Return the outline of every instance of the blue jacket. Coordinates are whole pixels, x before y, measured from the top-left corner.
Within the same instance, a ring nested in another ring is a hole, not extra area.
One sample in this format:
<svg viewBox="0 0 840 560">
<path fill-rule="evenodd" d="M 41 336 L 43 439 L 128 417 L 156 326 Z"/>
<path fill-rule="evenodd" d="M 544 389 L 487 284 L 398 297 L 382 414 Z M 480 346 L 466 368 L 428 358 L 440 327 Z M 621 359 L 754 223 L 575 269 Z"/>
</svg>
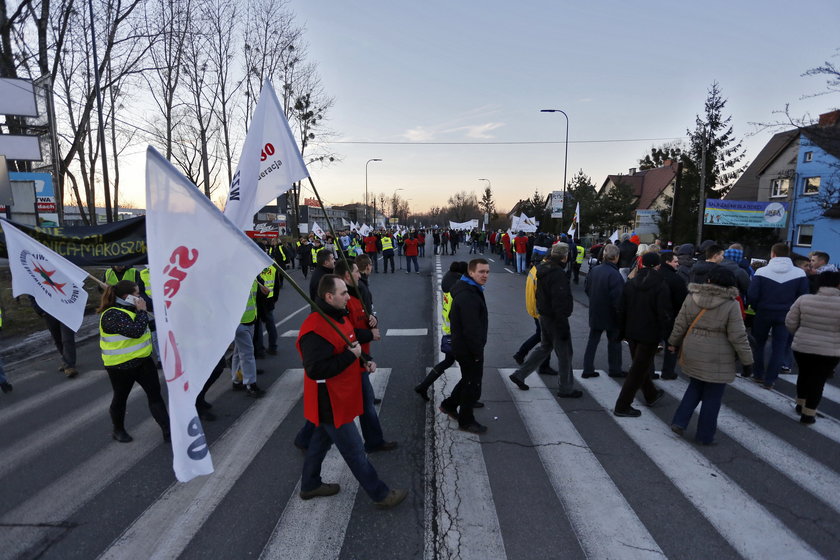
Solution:
<svg viewBox="0 0 840 560">
<path fill-rule="evenodd" d="M 589 298 L 589 325 L 591 329 L 604 330 L 619 328 L 618 314 L 624 285 L 624 281 L 615 263 L 605 262 L 590 269 L 585 281 L 585 291 Z"/>
<path fill-rule="evenodd" d="M 792 305 L 799 296 L 809 293 L 809 285 L 805 272 L 794 265 L 789 257 L 776 257 L 771 259 L 767 266 L 761 268 L 755 273 L 748 290 L 748 302 L 759 313 L 786 314 Z"/>
</svg>

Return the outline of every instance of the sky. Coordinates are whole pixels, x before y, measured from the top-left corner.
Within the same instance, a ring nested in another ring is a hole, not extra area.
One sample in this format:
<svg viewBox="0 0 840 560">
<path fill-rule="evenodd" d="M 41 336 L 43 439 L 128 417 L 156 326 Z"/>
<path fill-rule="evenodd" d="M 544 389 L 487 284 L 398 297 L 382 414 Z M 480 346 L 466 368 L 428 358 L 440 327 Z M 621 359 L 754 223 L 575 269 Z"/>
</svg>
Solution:
<svg viewBox="0 0 840 560">
<path fill-rule="evenodd" d="M 375 157 L 384 160 L 367 165 L 369 193 L 399 193 L 416 213 L 444 205 L 452 194 L 462 190 L 480 195 L 489 180 L 499 212 L 538 190 L 543 194 L 562 188 L 564 167 L 569 180 L 581 168 L 600 187 L 608 174 L 627 173 L 654 146 L 683 138 L 702 110 L 710 84 L 718 81 L 737 137 L 743 139 L 748 161 L 753 159 L 773 133 L 757 133 L 753 122 L 773 121 L 789 102 L 794 116 L 810 114 L 813 118 L 840 105 L 838 95 L 801 99 L 803 95 L 825 90 L 825 80 L 800 75 L 827 60 L 840 61 L 840 44 L 835 25 L 840 19 L 840 1 L 818 0 L 795 4 L 775 1 L 627 2 L 591 0 L 586 2 L 473 0 L 408 2 L 389 0 L 289 0 L 288 6 L 304 28 L 311 61 L 316 62 L 326 92 L 336 100 L 326 119 L 330 143 L 323 146 L 337 157 L 329 166 L 310 164 L 310 174 L 328 206 L 364 200 L 366 161 Z M 569 117 L 568 162 L 564 156 L 565 119 L 561 113 L 541 113 L 540 109 L 563 109 Z M 130 197 L 143 201 L 142 191 Z"/>
</svg>

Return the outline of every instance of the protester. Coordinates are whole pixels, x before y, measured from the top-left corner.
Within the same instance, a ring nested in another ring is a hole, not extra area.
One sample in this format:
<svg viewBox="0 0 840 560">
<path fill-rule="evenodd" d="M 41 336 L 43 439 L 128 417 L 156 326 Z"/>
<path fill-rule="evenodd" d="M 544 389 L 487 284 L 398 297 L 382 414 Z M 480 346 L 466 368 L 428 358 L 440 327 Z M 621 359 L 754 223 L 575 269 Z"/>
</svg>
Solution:
<svg viewBox="0 0 840 560">
<path fill-rule="evenodd" d="M 140 296 L 138 283 L 124 280 L 106 288 L 97 312 L 101 314 L 100 321 L 100 346 L 103 362 L 113 389 L 113 395 L 109 410 L 113 427 L 112 438 L 124 444 L 134 439 L 126 432 L 124 424 L 128 396 L 135 382 L 141 386 L 146 394 L 151 414 L 162 430 L 164 441 L 170 441 L 169 418 L 162 395 L 157 370 L 151 358 L 152 346 L 145 301 Z"/>
<path fill-rule="evenodd" d="M 529 353 L 541 340 L 541 330 L 537 308 L 536 296 L 537 284 L 537 262 L 530 269 L 527 277 L 525 290 L 526 310 L 530 316 L 534 319 L 535 325 L 535 330 L 534 334 L 524 341 L 517 351 L 513 356 L 514 361 L 519 365 L 523 364 L 525 359 Z M 539 370 L 540 374 L 553 376 L 559 373 L 550 367 L 550 354 L 548 354 L 540 365 Z M 547 260 L 551 256 L 546 254 L 545 259 Z"/>
<path fill-rule="evenodd" d="M 620 334 L 619 313 L 624 282 L 617 265 L 620 255 L 620 249 L 615 245 L 610 244 L 603 248 L 604 263 L 590 270 L 585 280 L 585 291 L 589 299 L 589 322 L 590 332 L 583 360 L 583 379 L 600 376 L 594 367 L 595 356 L 602 334 L 606 331 L 609 369 L 609 377 L 623 377 L 627 375 L 622 371 L 622 351 Z"/>
<path fill-rule="evenodd" d="M 717 426 L 717 419 L 726 385 L 734 381 L 737 369 L 736 358 L 743 364 L 749 366 L 752 362 L 752 355 L 741 313 L 740 305 L 736 300 L 738 293 L 734 274 L 725 268 L 717 266 L 708 273 L 707 284 L 692 283 L 688 286 L 689 294 L 676 319 L 668 341 L 672 352 L 680 351 L 680 364 L 683 372 L 691 379 L 671 423 L 672 431 L 683 434 L 697 405 L 701 403 L 695 438 L 700 444 L 709 445 L 713 444 Z"/>
<path fill-rule="evenodd" d="M 34 297 L 28 295 L 30 304 L 35 312 L 42 317 L 45 323 L 61 359 L 61 363 L 58 370 L 68 378 L 73 378 L 77 376 L 79 372 L 76 367 L 77 359 L 75 336 L 75 332 L 57 319 L 42 309 L 36 302 Z"/>
<path fill-rule="evenodd" d="M 796 410 L 801 414 L 800 421 L 804 424 L 813 424 L 816 420 L 816 411 L 821 399 L 826 381 L 840 362 L 840 272 L 828 270 L 819 275 L 817 293 L 804 295 L 798 298 L 791 307 L 785 318 L 785 325 L 794 336 L 792 345 L 793 351 L 798 367 L 798 375 L 796 387 Z"/>
<path fill-rule="evenodd" d="M 416 273 L 420 275 L 418 262 L 419 248 L 419 242 L 415 233 L 411 233 L 408 238 L 404 239 L 403 246 L 406 258 L 406 274 L 410 273 L 412 264 L 413 262 Z"/>
<path fill-rule="evenodd" d="M 526 262 L 527 256 L 528 240 L 523 231 L 519 231 L 513 242 L 516 261 L 516 272 L 520 274 L 526 274 Z"/>
<path fill-rule="evenodd" d="M 688 289 L 685 283 L 677 274 L 677 268 L 679 265 L 679 261 L 676 255 L 670 251 L 666 251 L 661 254 L 660 258 L 662 263 L 659 269 L 665 283 L 668 287 L 670 295 L 670 306 L 671 316 L 676 317 L 680 311 L 688 294 Z M 661 374 L 660 378 L 664 380 L 673 380 L 678 378 L 675 370 L 677 361 L 677 355 L 671 351 L 667 342 L 670 332 L 662 339 L 665 343 Z"/>
<path fill-rule="evenodd" d="M 309 294 L 311 299 L 314 300 L 317 296 L 318 286 L 322 277 L 333 272 L 335 264 L 335 257 L 330 251 L 319 251 L 316 255 L 315 267 L 309 282 Z"/>
</svg>

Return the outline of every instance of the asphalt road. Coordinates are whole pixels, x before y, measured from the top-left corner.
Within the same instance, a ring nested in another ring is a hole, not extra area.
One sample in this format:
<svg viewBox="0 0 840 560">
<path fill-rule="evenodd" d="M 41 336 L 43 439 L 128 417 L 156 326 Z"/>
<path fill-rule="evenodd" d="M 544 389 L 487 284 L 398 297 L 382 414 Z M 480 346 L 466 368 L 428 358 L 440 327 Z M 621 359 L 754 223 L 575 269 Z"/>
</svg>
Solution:
<svg viewBox="0 0 840 560">
<path fill-rule="evenodd" d="M 495 256 L 486 292 L 491 321 L 479 420 L 490 428 L 480 437 L 455 430 L 455 424 L 411 390 L 437 360 L 436 258 L 421 258 L 421 273 L 372 274 L 371 286 L 384 337 L 372 350 L 381 370 L 371 377 L 383 402 L 379 413 L 386 437 L 400 442 L 397 450 L 371 455 L 371 461 L 388 485 L 411 490 L 407 501 L 393 511 L 377 511 L 336 457 L 327 458 L 323 478 L 343 483 L 338 496 L 304 502 L 297 497 L 302 457 L 291 441 L 302 423 L 302 371 L 293 336 L 306 314 L 302 300 L 289 288 L 282 290 L 275 315 L 280 324 L 280 355 L 257 361 L 266 397 L 256 401 L 231 391 L 227 370 L 208 395 L 219 419 L 203 424 L 217 471 L 183 485 L 175 481 L 169 451 L 150 418 L 140 388 L 134 388 L 126 425 L 136 441 L 122 445 L 111 440 L 107 409 L 111 392 L 94 339 L 80 346 L 79 377 L 70 381 L 57 372 L 58 356 L 52 354 L 7 365 L 14 392 L 0 396 L 0 558 L 612 558 L 836 558 L 840 536 L 840 389 L 832 379 L 817 425 L 805 428 L 796 421 L 790 402 L 795 376 L 783 376 L 772 393 L 740 379 L 726 391 L 717 445 L 703 448 L 673 434 L 668 427 L 686 380 L 656 382 L 669 394 L 639 419 L 619 419 L 610 414 L 620 383 L 605 376 L 581 381 L 582 355 L 588 333 L 586 298 L 581 286 L 574 286 L 576 305 L 572 320 L 575 378 L 585 397 L 573 400 L 556 398 L 556 378 L 530 375 L 531 391 L 519 391 L 506 377 L 516 367 L 511 355 L 534 328 L 524 308 L 524 277 L 508 272 Z M 457 366 L 435 384 L 436 404 L 458 379 Z M 606 347 L 602 344 L 595 366 L 606 370 Z M 441 271 L 447 270 L 453 256 L 439 258 Z"/>
</svg>

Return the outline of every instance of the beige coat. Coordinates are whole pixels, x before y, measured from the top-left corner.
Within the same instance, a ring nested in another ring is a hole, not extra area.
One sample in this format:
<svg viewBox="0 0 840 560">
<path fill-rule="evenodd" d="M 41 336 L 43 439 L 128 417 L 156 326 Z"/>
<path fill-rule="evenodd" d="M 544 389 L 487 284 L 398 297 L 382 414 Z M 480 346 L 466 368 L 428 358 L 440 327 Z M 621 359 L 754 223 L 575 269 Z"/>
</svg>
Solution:
<svg viewBox="0 0 840 560">
<path fill-rule="evenodd" d="M 840 356 L 840 289 L 832 287 L 821 287 L 816 294 L 800 296 L 793 304 L 786 317 L 785 324 L 789 331 L 794 334 L 792 346 L 793 350 L 804 353 L 836 357 Z"/>
<path fill-rule="evenodd" d="M 680 363 L 683 371 L 686 375 L 703 381 L 715 383 L 731 383 L 736 377 L 736 357 L 744 365 L 752 365 L 753 359 L 742 317 L 739 303 L 734 299 L 738 294 L 737 287 L 725 288 L 712 284 L 688 284 L 689 293 L 676 319 L 669 341 L 672 346 L 681 347 Z M 686 331 L 702 309 L 706 310 L 686 338 Z"/>
</svg>

